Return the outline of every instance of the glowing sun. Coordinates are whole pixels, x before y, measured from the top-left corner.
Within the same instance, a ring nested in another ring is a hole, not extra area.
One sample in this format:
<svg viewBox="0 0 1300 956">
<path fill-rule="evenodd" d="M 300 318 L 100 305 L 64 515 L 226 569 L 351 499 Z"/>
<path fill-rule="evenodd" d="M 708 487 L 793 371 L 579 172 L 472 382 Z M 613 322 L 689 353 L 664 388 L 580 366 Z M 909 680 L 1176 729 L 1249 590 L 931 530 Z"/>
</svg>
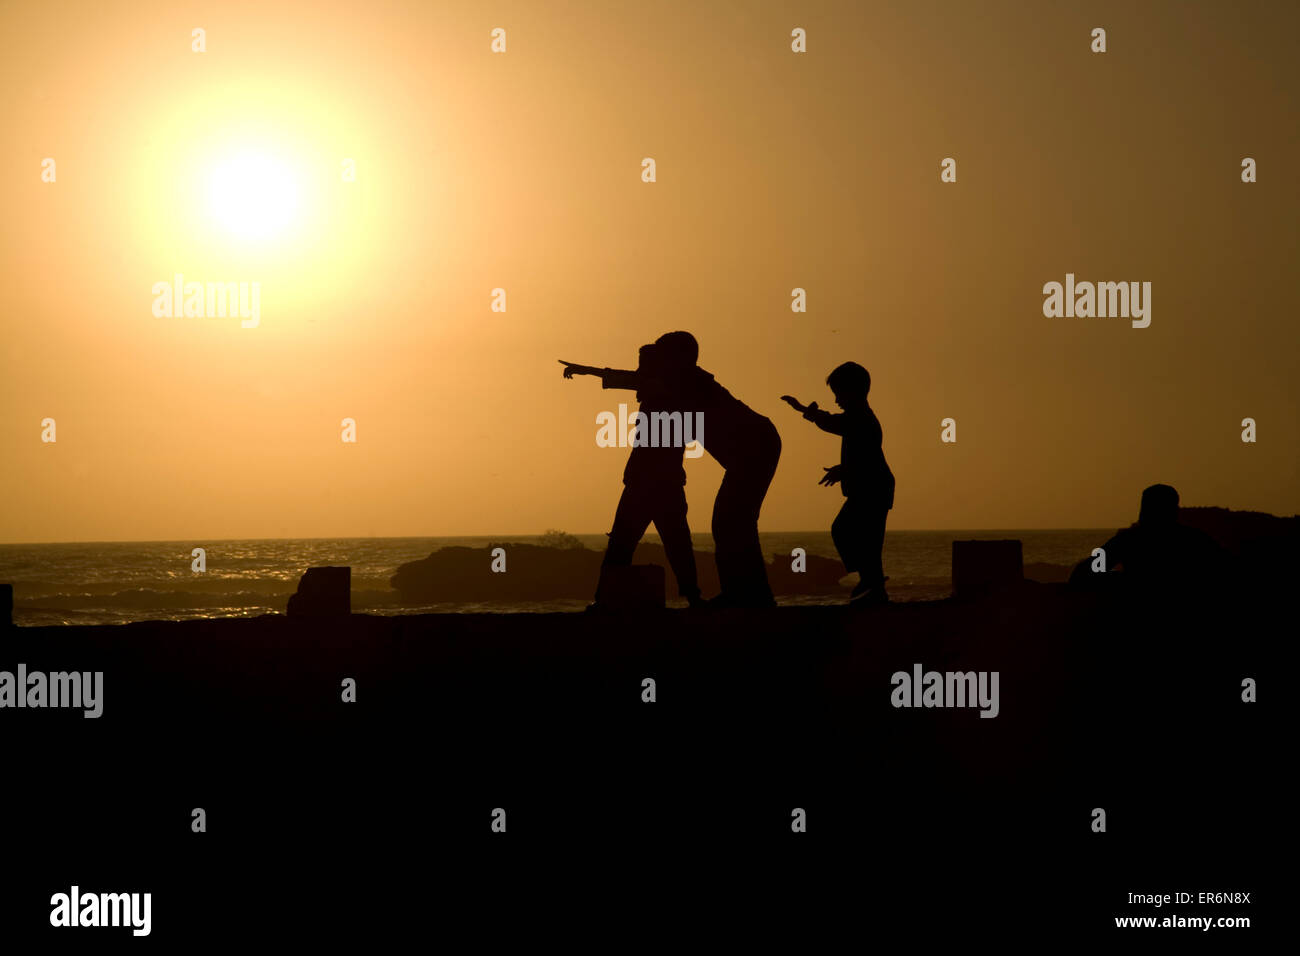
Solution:
<svg viewBox="0 0 1300 956">
<path fill-rule="evenodd" d="M 228 158 L 214 167 L 210 180 L 209 201 L 212 215 L 231 235 L 242 240 L 262 240 L 280 236 L 293 221 L 298 208 L 298 187 L 292 171 L 283 163 L 268 155 L 252 152 L 243 152 Z"/>
</svg>

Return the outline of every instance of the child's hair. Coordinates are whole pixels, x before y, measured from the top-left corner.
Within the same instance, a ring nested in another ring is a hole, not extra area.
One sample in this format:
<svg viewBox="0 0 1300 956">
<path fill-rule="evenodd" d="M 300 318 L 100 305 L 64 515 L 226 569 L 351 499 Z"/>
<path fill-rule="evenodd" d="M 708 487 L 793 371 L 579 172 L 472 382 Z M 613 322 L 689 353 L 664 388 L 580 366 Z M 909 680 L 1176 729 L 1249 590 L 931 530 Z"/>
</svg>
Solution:
<svg viewBox="0 0 1300 956">
<path fill-rule="evenodd" d="M 698 344 L 693 335 L 684 331 L 673 331 L 660 336 L 654 344 L 659 347 L 659 356 L 668 367 L 678 370 L 689 369 L 698 362 Z"/>
<path fill-rule="evenodd" d="M 826 382 L 834 392 L 843 394 L 851 398 L 861 397 L 865 398 L 869 392 L 871 382 L 869 372 L 862 366 L 855 362 L 846 362 L 835 368 L 827 378 Z"/>
<path fill-rule="evenodd" d="M 656 374 L 662 370 L 663 356 L 660 347 L 654 344 L 640 345 L 637 371 Z"/>
</svg>

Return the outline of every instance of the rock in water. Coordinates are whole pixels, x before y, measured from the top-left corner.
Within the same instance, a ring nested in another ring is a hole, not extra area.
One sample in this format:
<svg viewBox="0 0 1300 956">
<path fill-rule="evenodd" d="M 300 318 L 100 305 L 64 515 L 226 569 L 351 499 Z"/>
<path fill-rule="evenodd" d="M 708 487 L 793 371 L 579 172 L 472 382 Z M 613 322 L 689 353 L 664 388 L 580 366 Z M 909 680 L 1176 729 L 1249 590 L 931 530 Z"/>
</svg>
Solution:
<svg viewBox="0 0 1300 956">
<path fill-rule="evenodd" d="M 597 603 L 602 609 L 625 611 L 657 610 L 665 608 L 665 569 L 658 565 L 633 565 L 622 567 L 607 567 L 602 569 L 599 583 Z"/>
<path fill-rule="evenodd" d="M 1004 587 L 1019 585 L 1023 580 L 1022 542 L 1017 539 L 984 541 L 953 541 L 952 575 L 954 598 L 978 597 Z"/>
<path fill-rule="evenodd" d="M 314 567 L 308 569 L 301 579 L 297 591 L 288 601 L 287 612 L 290 617 L 322 617 L 345 616 L 350 615 L 350 567 Z"/>
</svg>

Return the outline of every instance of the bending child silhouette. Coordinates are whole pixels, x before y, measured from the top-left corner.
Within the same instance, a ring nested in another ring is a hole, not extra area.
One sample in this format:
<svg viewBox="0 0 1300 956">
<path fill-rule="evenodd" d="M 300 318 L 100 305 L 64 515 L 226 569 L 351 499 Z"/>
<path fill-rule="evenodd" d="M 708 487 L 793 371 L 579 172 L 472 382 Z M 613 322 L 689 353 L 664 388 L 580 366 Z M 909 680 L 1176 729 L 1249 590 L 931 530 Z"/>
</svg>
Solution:
<svg viewBox="0 0 1300 956">
<path fill-rule="evenodd" d="M 720 581 L 720 594 L 710 602 L 713 607 L 773 607 L 776 603 L 769 584 L 758 528 L 761 507 L 776 470 L 782 445 L 775 424 L 733 396 L 708 372 L 698 366 L 698 342 L 688 331 L 674 331 L 661 336 L 655 343 L 663 348 L 670 377 L 669 387 L 677 403 L 689 411 L 702 414 L 705 425 L 700 443 L 726 470 L 713 504 L 712 523 L 716 563 Z"/>
<path fill-rule="evenodd" d="M 648 387 L 666 406 L 687 416 L 699 413 L 707 426 L 696 439 L 725 468 L 725 474 L 714 503 L 712 526 L 721 593 L 709 604 L 726 607 L 775 607 L 758 532 L 758 521 L 762 504 L 777 467 L 781 449 L 779 434 L 771 421 L 739 401 L 708 372 L 698 366 L 698 344 L 690 332 L 674 331 L 659 337 L 654 344 L 656 358 L 650 371 L 632 373 L 566 363 L 566 377 L 575 374 L 599 374 L 605 387 L 637 388 Z"/>
<path fill-rule="evenodd" d="M 895 479 L 884 457 L 882 428 L 867 400 L 871 377 L 865 367 L 848 361 L 834 369 L 826 380 L 843 412 L 838 414 L 821 410 L 815 401 L 806 406 L 790 395 L 781 398 L 823 430 L 841 436 L 841 464 L 825 469 L 819 484 L 829 486 L 840 483 L 845 502 L 831 526 L 832 536 L 847 571 L 859 573 L 861 579 L 850 594 L 850 603 L 882 603 L 888 601 L 882 563 L 883 540 L 888 511 L 893 507 Z"/>
<path fill-rule="evenodd" d="M 629 567 L 637 546 L 650 524 L 654 523 L 677 581 L 679 594 L 693 607 L 702 606 L 684 489 L 686 478 L 683 466 L 684 445 L 652 447 L 645 436 L 634 436 L 633 445 L 623 475 L 624 488 L 618 503 L 602 567 Z M 648 417 L 656 412 L 670 411 L 659 354 L 653 345 L 641 346 L 638 368 L 634 371 L 592 367 L 562 361 L 564 378 L 571 379 L 575 374 L 601 376 L 603 388 L 635 388 L 641 411 Z M 601 608 L 601 596 L 598 586 L 593 609 Z"/>
</svg>

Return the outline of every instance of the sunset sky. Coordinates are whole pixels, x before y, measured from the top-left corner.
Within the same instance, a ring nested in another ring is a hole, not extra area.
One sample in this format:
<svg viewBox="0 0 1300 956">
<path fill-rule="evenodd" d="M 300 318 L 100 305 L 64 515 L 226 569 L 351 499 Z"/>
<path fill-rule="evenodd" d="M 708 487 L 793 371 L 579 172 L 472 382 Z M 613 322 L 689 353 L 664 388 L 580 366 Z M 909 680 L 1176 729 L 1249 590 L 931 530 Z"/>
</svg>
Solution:
<svg viewBox="0 0 1300 956">
<path fill-rule="evenodd" d="M 760 522 L 764 531 L 827 529 L 842 497 L 815 484 L 840 447 L 779 401 L 784 392 L 831 407 L 826 373 L 850 358 L 867 366 L 897 490 L 890 530 L 1115 527 L 1133 521 L 1143 486 L 1173 483 L 1184 502 L 1292 514 L 1300 510 L 1300 355 L 1295 288 L 1300 250 L 1300 6 L 1290 3 L 872 3 L 852 2 L 188 3 L 138 1 L 1 4 L 0 313 L 5 325 L 0 367 L 0 542 L 499 534 L 608 531 L 628 450 L 596 447 L 596 414 L 635 400 L 590 378 L 564 381 L 556 360 L 633 367 L 639 345 L 680 327 L 699 338 L 703 368 L 779 427 L 785 449 Z M 1151 327 L 1116 318 L 1045 318 L 1042 286 L 1072 273 L 1078 281 L 1151 281 Z M 260 320 L 154 315 L 154 285 L 180 273 L 187 282 L 260 282 Z M 686 463 L 692 526 L 703 540 L 721 469 L 709 456 Z M 1107 53 L 1090 52 L 1092 28 L 1107 29 Z M 1257 160 L 1258 183 L 1241 182 L 1242 158 Z M 940 442 L 940 421 L 956 419 L 957 443 Z M 790 311 L 793 288 L 807 289 L 807 313 Z M 793 28 L 806 29 L 808 53 L 790 51 Z M 356 419 L 357 443 L 341 442 L 341 419 Z M 939 181 L 944 157 L 957 160 L 957 182 Z M 1258 442 L 1240 440 L 1245 417 L 1257 421 Z M 657 182 L 642 182 L 642 158 L 655 159 Z M 491 52 L 494 27 L 506 30 L 506 53 Z M 491 311 L 494 288 L 507 290 L 507 311 Z M 43 419 L 56 420 L 57 442 L 41 441 Z M 193 29 L 205 30 L 206 53 L 191 51 Z M 43 159 L 55 159 L 56 182 L 42 182 Z"/>
</svg>

